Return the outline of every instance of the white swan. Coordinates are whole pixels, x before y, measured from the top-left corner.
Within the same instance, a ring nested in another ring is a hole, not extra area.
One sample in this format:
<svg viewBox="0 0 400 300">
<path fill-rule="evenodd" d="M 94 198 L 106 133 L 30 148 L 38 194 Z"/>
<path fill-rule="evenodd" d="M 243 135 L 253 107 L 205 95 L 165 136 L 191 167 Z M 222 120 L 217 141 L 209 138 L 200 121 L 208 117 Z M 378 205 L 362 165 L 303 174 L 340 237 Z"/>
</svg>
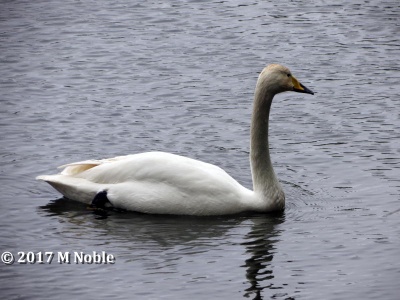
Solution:
<svg viewBox="0 0 400 300">
<path fill-rule="evenodd" d="M 275 94 L 286 91 L 292 91 L 313 94 L 313 92 L 301 84 L 297 80 L 286 67 L 277 64 L 273 64 L 266 67 L 260 74 L 256 85 L 251 128 L 251 142 L 250 157 L 254 192 L 245 188 L 219 167 L 196 160 L 172 154 L 160 152 L 151 152 L 117 157 L 109 159 L 84 161 L 61 166 L 65 169 L 59 175 L 44 175 L 36 178 L 46 181 L 67 198 L 101 207 L 110 204 L 115 207 L 144 213 L 159 214 L 198 215 L 222 215 L 239 213 L 247 211 L 265 212 L 284 209 L 285 203 L 285 196 L 274 172 L 269 155 L 268 138 L 268 123 L 271 104 Z"/>
</svg>

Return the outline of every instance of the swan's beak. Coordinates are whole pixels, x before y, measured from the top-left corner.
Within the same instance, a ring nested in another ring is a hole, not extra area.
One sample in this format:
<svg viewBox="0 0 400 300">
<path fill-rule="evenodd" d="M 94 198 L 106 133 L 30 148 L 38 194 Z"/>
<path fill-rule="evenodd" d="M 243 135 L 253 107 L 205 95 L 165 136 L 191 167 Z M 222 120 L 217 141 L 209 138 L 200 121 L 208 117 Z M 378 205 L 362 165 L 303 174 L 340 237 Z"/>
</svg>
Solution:
<svg viewBox="0 0 400 300">
<path fill-rule="evenodd" d="M 314 92 L 309 89 L 300 83 L 296 78 L 292 76 L 293 90 L 293 91 L 302 93 L 306 93 L 314 95 Z"/>
</svg>

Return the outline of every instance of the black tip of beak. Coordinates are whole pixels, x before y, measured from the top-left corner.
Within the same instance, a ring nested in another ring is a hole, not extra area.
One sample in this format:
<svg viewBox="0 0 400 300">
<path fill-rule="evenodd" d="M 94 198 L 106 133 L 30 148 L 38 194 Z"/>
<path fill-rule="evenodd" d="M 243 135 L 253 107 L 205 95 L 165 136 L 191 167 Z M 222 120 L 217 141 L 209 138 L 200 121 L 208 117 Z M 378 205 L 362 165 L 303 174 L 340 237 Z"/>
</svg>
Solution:
<svg viewBox="0 0 400 300">
<path fill-rule="evenodd" d="M 294 88 L 294 91 L 301 93 L 305 93 L 309 94 L 314 95 L 314 92 L 309 89 L 302 84 L 300 82 L 300 85 L 302 89 L 298 89 Z"/>
</svg>

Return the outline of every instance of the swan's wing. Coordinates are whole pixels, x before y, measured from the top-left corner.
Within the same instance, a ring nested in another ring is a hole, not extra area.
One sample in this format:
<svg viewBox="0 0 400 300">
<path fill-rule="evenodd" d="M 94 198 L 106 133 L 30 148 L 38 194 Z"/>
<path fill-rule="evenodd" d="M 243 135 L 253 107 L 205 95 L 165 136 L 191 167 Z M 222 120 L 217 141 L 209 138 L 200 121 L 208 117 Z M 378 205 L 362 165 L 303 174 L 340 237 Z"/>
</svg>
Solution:
<svg viewBox="0 0 400 300">
<path fill-rule="evenodd" d="M 84 171 L 74 176 L 84 178 L 87 180 L 98 183 L 119 183 L 135 181 L 147 181 L 168 183 L 175 186 L 187 185 L 191 180 L 200 181 L 209 179 L 231 184 L 237 184 L 237 182 L 219 167 L 193 159 L 168 153 L 160 152 L 149 152 L 97 161 L 89 161 L 67 165 L 72 168 L 79 166 L 88 168 Z"/>
<path fill-rule="evenodd" d="M 60 173 L 63 175 L 69 175 L 73 176 L 83 172 L 94 167 L 98 166 L 102 164 L 111 163 L 117 161 L 129 159 L 128 158 L 133 155 L 128 155 L 126 156 L 120 156 L 112 158 L 97 160 L 88 160 L 77 162 L 67 164 L 57 167 L 60 169 L 65 169 Z"/>
<path fill-rule="evenodd" d="M 248 196 L 249 191 L 240 184 L 219 167 L 189 158 L 162 152 L 149 152 L 128 156 L 124 159 L 102 164 L 76 175 L 89 181 L 97 183 L 107 187 L 108 198 L 114 206 L 126 209 L 148 213 L 187 214 L 203 215 L 224 214 L 242 211 L 242 207 L 244 195 Z"/>
<path fill-rule="evenodd" d="M 243 195 L 247 196 L 250 191 L 243 187 L 235 180 L 219 167 L 193 159 L 162 152 L 150 152 L 103 160 L 90 160 L 66 165 L 62 174 L 44 178 L 39 178 L 47 181 L 68 197 L 78 201 L 87 202 L 79 199 L 79 189 L 85 188 L 85 195 L 94 197 L 99 191 L 106 191 L 109 201 L 116 207 L 147 213 L 178 214 L 211 215 L 233 213 L 243 211 Z"/>
</svg>

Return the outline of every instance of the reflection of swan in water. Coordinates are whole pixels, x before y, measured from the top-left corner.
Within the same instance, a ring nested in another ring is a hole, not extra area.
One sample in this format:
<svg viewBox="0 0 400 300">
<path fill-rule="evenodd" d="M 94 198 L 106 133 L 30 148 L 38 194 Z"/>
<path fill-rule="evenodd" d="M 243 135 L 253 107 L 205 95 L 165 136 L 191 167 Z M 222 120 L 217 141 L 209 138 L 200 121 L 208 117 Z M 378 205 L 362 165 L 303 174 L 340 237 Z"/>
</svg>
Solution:
<svg viewBox="0 0 400 300">
<path fill-rule="evenodd" d="M 275 227 L 284 221 L 284 213 L 276 213 L 275 215 L 268 218 L 261 216 L 252 219 L 254 223 L 251 230 L 245 237 L 246 242 L 242 243 L 246 248 L 246 252 L 250 257 L 245 262 L 246 276 L 250 284 L 250 288 L 247 288 L 244 296 L 247 298 L 251 297 L 255 300 L 263 299 L 262 294 L 263 289 L 273 288 L 273 285 L 269 281 L 275 277 L 270 266 L 275 250 L 275 244 L 279 238 L 279 233 Z"/>
<path fill-rule="evenodd" d="M 112 210 L 107 211 L 103 210 L 94 210 L 81 203 L 69 200 L 65 198 L 60 198 L 40 207 L 39 212 L 48 216 L 58 216 L 62 223 L 81 226 L 75 230 L 77 237 L 81 238 L 83 231 L 93 238 L 96 233 L 107 236 L 107 240 L 112 240 L 116 243 L 122 242 L 128 244 L 133 247 L 137 244 L 154 244 L 154 242 L 165 249 L 170 248 L 186 243 L 190 243 L 193 248 L 201 244 L 208 240 L 222 240 L 225 236 L 226 232 L 239 226 L 244 221 L 248 219 L 248 216 L 244 215 L 232 217 L 203 217 L 181 216 L 159 215 L 151 215 L 133 212 L 116 212 Z M 71 231 L 67 229 L 69 236 Z M 198 244 L 196 240 L 202 240 Z M 203 250 L 208 251 L 205 247 Z"/>
<path fill-rule="evenodd" d="M 285 206 L 285 196 L 273 169 L 269 153 L 268 138 L 268 122 L 271 105 L 274 96 L 279 93 L 289 91 L 313 94 L 311 90 L 300 84 L 287 68 L 276 64 L 267 67 L 260 73 L 255 90 L 251 131 L 251 140 L 250 155 L 253 183 L 253 190 L 249 190 L 241 185 L 224 171 L 216 166 L 196 160 L 168 153 L 154 152 L 130 155 L 101 160 L 92 160 L 74 163 L 65 166 L 61 174 L 40 176 L 37 178 L 47 182 L 69 199 L 100 206 L 110 203 L 113 207 L 153 214 L 199 215 L 222 215 L 235 214 L 249 211 L 258 212 L 267 212 L 279 210 L 283 210 Z"/>
<path fill-rule="evenodd" d="M 144 268 L 148 268 L 171 273 L 176 271 L 178 275 L 184 261 L 191 257 L 193 253 L 200 254 L 200 257 L 207 257 L 207 252 L 211 251 L 216 248 L 221 249 L 221 244 L 226 243 L 231 244 L 233 238 L 246 252 L 246 259 L 237 265 L 233 265 L 227 270 L 239 270 L 238 278 L 248 278 L 243 288 L 244 297 L 254 299 L 262 299 L 262 295 L 275 294 L 271 281 L 275 281 L 271 263 L 275 250 L 275 244 L 279 239 L 279 232 L 276 227 L 284 221 L 284 213 L 277 213 L 266 216 L 262 214 L 247 216 L 221 217 L 203 218 L 149 215 L 128 212 L 122 213 L 110 212 L 109 216 L 102 220 L 93 220 L 90 216 L 94 211 L 84 209 L 86 205 L 65 199 L 58 199 L 40 208 L 40 213 L 49 216 L 57 216 L 60 220 L 60 227 L 57 234 L 89 243 L 93 240 L 103 250 L 107 250 L 109 245 L 109 251 L 117 256 L 119 262 L 139 260 Z M 236 234 L 239 228 L 251 229 L 244 235 L 239 235 L 240 242 L 231 234 Z M 210 269 L 202 270 L 211 273 L 215 271 L 210 264 Z M 104 239 L 104 246 L 98 243 Z M 225 254 L 220 255 L 221 259 L 225 258 Z M 190 269 L 186 274 L 190 277 Z M 202 275 L 208 277 L 208 273 Z"/>
</svg>

